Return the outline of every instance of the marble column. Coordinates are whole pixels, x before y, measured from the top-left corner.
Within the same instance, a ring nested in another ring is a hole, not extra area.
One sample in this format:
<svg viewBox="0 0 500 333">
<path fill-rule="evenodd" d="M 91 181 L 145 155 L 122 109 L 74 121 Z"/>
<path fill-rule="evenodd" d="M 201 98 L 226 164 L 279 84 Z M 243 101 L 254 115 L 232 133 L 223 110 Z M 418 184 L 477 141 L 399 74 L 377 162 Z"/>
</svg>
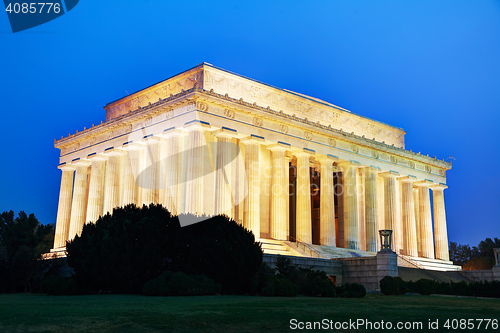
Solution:
<svg viewBox="0 0 500 333">
<path fill-rule="evenodd" d="M 157 188 L 158 186 L 158 203 L 165 207 L 166 207 L 167 198 L 166 187 L 166 171 L 167 149 L 167 140 L 161 134 L 158 138 L 159 142 L 159 157 L 157 165 L 158 169 Z"/>
<path fill-rule="evenodd" d="M 144 155 L 143 160 L 145 162 L 143 172 L 142 202 L 143 205 L 157 204 L 159 201 L 159 178 L 160 166 L 159 153 L 160 143 L 159 139 L 151 136 L 143 139 L 145 146 L 143 151 Z"/>
<path fill-rule="evenodd" d="M 142 150 L 144 146 L 134 143 L 128 143 L 121 148 L 126 152 L 125 156 L 123 160 L 125 164 L 122 185 L 123 185 L 122 198 L 122 207 L 130 204 L 134 204 L 138 206 L 142 206 L 142 202 L 143 201 L 139 202 L 139 193 L 138 189 L 137 178 L 139 175 L 139 167 L 140 155 L 143 154 Z"/>
<path fill-rule="evenodd" d="M 73 183 L 75 166 L 64 164 L 57 167 L 62 170 L 60 190 L 56 224 L 56 228 L 54 242 L 54 249 L 60 248 L 64 248 L 68 239 L 68 235 L 70 223 L 72 203 Z"/>
<path fill-rule="evenodd" d="M 364 167 L 362 167 L 357 169 L 356 176 L 357 177 L 356 182 L 357 189 L 356 191 L 358 198 L 357 197 L 358 219 L 358 228 L 359 250 L 366 251 L 366 224 L 365 217 L 366 219 L 365 212 L 365 183 L 366 179 Z"/>
<path fill-rule="evenodd" d="M 311 194 L 310 171 L 310 162 L 311 152 L 306 151 L 302 151 L 295 154 L 297 161 L 297 168 L 296 207 L 296 236 L 299 241 L 310 244 L 312 243 L 312 226 L 311 203 Z"/>
<path fill-rule="evenodd" d="M 68 240 L 72 240 L 76 235 L 80 235 L 84 224 L 86 215 L 88 194 L 88 181 L 90 161 L 86 160 L 80 160 L 74 163 L 76 168 L 71 214 L 68 236 Z"/>
<path fill-rule="evenodd" d="M 357 183 L 357 167 L 359 167 L 359 163 L 354 161 L 339 163 L 343 170 L 343 180 L 344 188 L 343 186 L 344 216 L 344 247 L 350 249 L 359 249 L 359 239 L 358 216 L 358 206 Z"/>
<path fill-rule="evenodd" d="M 183 128 L 189 132 L 188 137 L 186 183 L 185 212 L 197 215 L 203 215 L 204 188 L 203 177 L 204 163 L 204 151 L 206 148 L 206 142 L 203 131 L 203 124 L 199 122 L 191 122 Z"/>
<path fill-rule="evenodd" d="M 398 227 L 399 223 L 397 206 L 398 202 L 396 193 L 398 184 L 396 179 L 399 175 L 399 173 L 394 171 L 388 171 L 380 174 L 384 179 L 384 196 L 385 210 L 384 214 L 385 218 L 385 228 L 388 229 L 393 230 L 393 250 L 399 253 L 399 248 L 396 244 L 400 243 L 401 231 Z"/>
<path fill-rule="evenodd" d="M 112 214 L 114 208 L 120 206 L 120 164 L 121 160 L 122 152 L 114 149 L 112 149 L 105 152 L 108 157 L 106 165 L 105 177 L 104 194 L 103 215 L 106 215 L 107 213 Z"/>
<path fill-rule="evenodd" d="M 447 234 L 447 227 L 445 210 L 444 195 L 444 190 L 448 187 L 443 184 L 438 184 L 430 187 L 433 191 L 433 199 L 434 221 L 435 254 L 437 260 L 438 259 L 449 261 L 448 239 Z"/>
<path fill-rule="evenodd" d="M 373 167 L 371 166 L 366 168 L 365 189 L 365 214 L 366 236 L 366 250 L 368 251 L 377 252 L 377 247 L 378 229 L 379 223 L 378 219 L 379 215 L 378 207 L 377 182 L 377 175 L 381 170 L 377 167 Z"/>
<path fill-rule="evenodd" d="M 232 166 L 232 162 L 236 156 L 230 140 L 237 134 L 236 131 L 223 128 L 223 129 L 215 131 L 213 134 L 217 139 L 216 166 L 215 197 L 215 201 L 214 206 L 216 215 L 224 214 L 230 218 L 235 220 L 233 205 L 234 199 L 231 194 L 236 193 L 235 174 Z"/>
<path fill-rule="evenodd" d="M 285 156 L 285 152 L 290 146 L 279 143 L 269 148 L 271 150 L 272 168 L 271 201 L 271 224 L 270 228 L 271 234 L 271 238 L 278 240 L 287 240 L 287 200 L 289 200 L 288 193 L 288 161 Z"/>
<path fill-rule="evenodd" d="M 416 182 L 413 184 L 418 187 L 419 205 L 420 232 L 420 236 L 422 251 L 422 257 L 434 259 L 434 248 L 433 239 L 432 220 L 430 202 L 429 186 L 433 183 L 425 180 Z"/>
<path fill-rule="evenodd" d="M 244 225 L 248 230 L 252 231 L 256 239 L 260 239 L 260 157 L 260 145 L 264 140 L 263 138 L 255 136 L 251 136 L 242 140 L 245 145 L 245 168 L 247 180 L 248 193 L 245 199 L 244 221 Z"/>
<path fill-rule="evenodd" d="M 411 176 L 400 177 L 400 181 L 402 184 L 402 206 L 403 228 L 403 236 L 404 254 L 410 256 L 414 257 L 418 257 L 417 232 L 416 226 L 415 211 L 414 197 L 413 190 L 413 182 L 415 181 L 415 177 Z"/>
<path fill-rule="evenodd" d="M 422 257 L 422 246 L 420 237 L 421 233 L 420 228 L 420 216 L 419 201 L 419 197 L 418 193 L 419 193 L 418 189 L 414 185 L 413 190 L 414 204 L 415 208 L 414 212 L 415 216 L 416 231 L 417 247 L 418 257 Z"/>
<path fill-rule="evenodd" d="M 91 161 L 91 166 L 90 179 L 88 199 L 86 218 L 85 223 L 95 223 L 102 214 L 103 202 L 103 197 L 104 175 L 106 156 L 99 154 L 95 154 L 88 157 Z"/>
<path fill-rule="evenodd" d="M 333 163 L 336 159 L 329 155 L 320 157 L 318 160 L 320 164 L 320 244 L 335 247 L 336 243 L 335 216 L 333 173 Z"/>
<path fill-rule="evenodd" d="M 182 204 L 180 202 L 181 190 L 182 159 L 181 139 L 189 134 L 185 131 L 173 128 L 165 131 L 163 135 L 167 140 L 167 149 L 165 165 L 166 180 L 165 189 L 165 206 L 173 215 L 177 215 L 181 213 L 180 209 Z"/>
</svg>

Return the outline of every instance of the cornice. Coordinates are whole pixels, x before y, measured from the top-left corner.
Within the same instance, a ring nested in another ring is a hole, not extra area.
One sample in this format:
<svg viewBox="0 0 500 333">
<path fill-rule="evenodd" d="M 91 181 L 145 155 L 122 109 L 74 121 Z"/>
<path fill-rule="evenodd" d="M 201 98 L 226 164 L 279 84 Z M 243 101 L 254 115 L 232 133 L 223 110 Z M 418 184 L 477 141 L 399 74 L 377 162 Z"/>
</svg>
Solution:
<svg viewBox="0 0 500 333">
<path fill-rule="evenodd" d="M 242 107 L 251 110 L 255 110 L 272 119 L 298 125 L 304 124 L 308 126 L 310 131 L 314 131 L 321 134 L 330 136 L 335 139 L 340 139 L 361 146 L 408 159 L 418 162 L 435 166 L 439 168 L 447 170 L 451 169 L 451 163 L 417 153 L 401 148 L 361 136 L 338 129 L 315 122 L 310 121 L 306 118 L 301 118 L 294 115 L 289 115 L 281 111 L 274 110 L 269 107 L 263 107 L 253 103 L 246 102 L 242 98 L 238 99 L 230 97 L 227 93 L 224 95 L 202 89 L 195 85 L 193 88 L 181 92 L 164 99 L 160 99 L 156 102 L 129 112 L 100 124 L 54 141 L 55 147 L 60 149 L 77 141 L 101 134 L 114 128 L 119 128 L 140 120 L 140 119 L 164 112 L 167 109 L 171 110 L 181 105 L 193 103 L 200 98 L 211 99 L 215 102 L 219 101 L 220 104 L 231 104 L 234 108 Z"/>
</svg>

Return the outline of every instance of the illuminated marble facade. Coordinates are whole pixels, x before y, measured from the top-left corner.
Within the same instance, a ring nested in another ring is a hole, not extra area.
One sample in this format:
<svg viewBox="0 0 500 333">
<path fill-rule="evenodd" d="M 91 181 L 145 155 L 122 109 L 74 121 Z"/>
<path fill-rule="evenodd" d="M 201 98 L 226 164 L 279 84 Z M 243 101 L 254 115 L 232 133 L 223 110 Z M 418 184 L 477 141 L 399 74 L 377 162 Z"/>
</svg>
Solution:
<svg viewBox="0 0 500 333">
<path fill-rule="evenodd" d="M 138 204 L 161 203 L 174 213 L 226 214 L 253 232 L 257 238 L 294 241 L 375 252 L 380 248 L 378 229 L 393 229 L 393 248 L 399 255 L 448 260 L 447 230 L 443 190 L 447 187 L 445 173 L 452 167 L 448 162 L 404 150 L 404 130 L 366 118 L 321 100 L 270 86 L 204 63 L 147 88 L 106 105 L 105 122 L 55 141 L 55 147 L 61 150 L 60 163 L 62 174 L 54 247 L 54 252 L 63 250 L 66 242 L 80 233 L 84 224 L 92 222 L 115 207 L 133 203 Z M 429 197 L 433 190 L 433 203 Z"/>
</svg>

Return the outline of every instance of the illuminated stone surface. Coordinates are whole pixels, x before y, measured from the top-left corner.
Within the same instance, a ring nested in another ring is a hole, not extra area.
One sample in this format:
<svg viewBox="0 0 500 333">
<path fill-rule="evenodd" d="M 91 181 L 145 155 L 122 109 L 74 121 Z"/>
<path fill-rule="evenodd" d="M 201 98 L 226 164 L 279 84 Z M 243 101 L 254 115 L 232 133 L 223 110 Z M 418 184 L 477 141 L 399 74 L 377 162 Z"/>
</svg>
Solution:
<svg viewBox="0 0 500 333">
<path fill-rule="evenodd" d="M 106 121 L 100 124 L 55 141 L 55 147 L 61 150 L 60 160 L 62 173 L 54 249 L 63 249 L 66 241 L 79 234 L 84 223 L 89 223 L 116 207 L 132 203 L 138 204 L 161 203 L 174 214 L 187 213 L 212 215 L 223 212 L 253 232 L 258 239 L 271 238 L 281 241 L 290 240 L 292 235 L 304 242 L 374 252 L 380 249 L 378 230 L 388 228 L 393 230 L 393 248 L 399 255 L 447 260 L 447 229 L 443 191 L 451 164 L 404 149 L 404 130 L 366 118 L 324 101 L 267 85 L 204 63 L 187 71 L 106 105 Z M 297 166 L 295 202 L 289 198 L 289 167 Z M 429 189 L 434 190 L 434 231 Z M 310 189 L 316 183 L 320 191 Z M 310 175 L 310 170 L 315 170 L 316 176 Z"/>
</svg>

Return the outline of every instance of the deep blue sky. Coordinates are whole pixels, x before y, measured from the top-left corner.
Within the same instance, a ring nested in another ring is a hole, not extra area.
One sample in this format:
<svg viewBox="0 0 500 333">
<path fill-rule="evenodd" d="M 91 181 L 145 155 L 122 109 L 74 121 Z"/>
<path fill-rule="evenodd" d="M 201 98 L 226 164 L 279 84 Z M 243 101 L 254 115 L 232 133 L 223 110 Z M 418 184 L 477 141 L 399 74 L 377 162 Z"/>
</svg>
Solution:
<svg viewBox="0 0 500 333">
<path fill-rule="evenodd" d="M 105 104 L 205 61 L 234 72 L 277 86 L 323 99 L 362 115 L 403 128 L 407 131 L 405 148 L 440 158 L 454 156 L 453 169 L 447 173 L 449 189 L 445 191 L 449 240 L 472 245 L 487 237 L 500 237 L 500 177 L 499 173 L 500 83 L 500 1 L 250 1 L 204 2 L 188 1 L 112 1 L 82 0 L 72 11 L 55 20 L 24 32 L 12 34 L 6 13 L 0 15 L 0 87 L 2 127 L 0 138 L 2 143 L 0 209 L 34 213 L 42 223 L 55 223 L 61 172 L 57 168 L 59 151 L 53 147 L 53 140 L 103 121 Z"/>
</svg>

